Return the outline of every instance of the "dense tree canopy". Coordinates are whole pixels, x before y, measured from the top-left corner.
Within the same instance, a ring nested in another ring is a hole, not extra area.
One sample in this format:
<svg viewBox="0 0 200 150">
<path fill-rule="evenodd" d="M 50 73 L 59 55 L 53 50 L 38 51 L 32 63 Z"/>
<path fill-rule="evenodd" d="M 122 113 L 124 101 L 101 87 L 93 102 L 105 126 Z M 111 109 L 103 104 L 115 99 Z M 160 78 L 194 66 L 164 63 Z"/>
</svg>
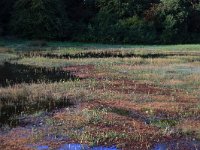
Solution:
<svg viewBox="0 0 200 150">
<path fill-rule="evenodd" d="M 15 2 L 15 0 L 0 0 L 0 35 L 3 34 L 5 34 L 5 32 L 9 32 L 8 25 L 10 20 L 11 14 L 13 10 L 13 6 Z"/>
<path fill-rule="evenodd" d="M 15 4 L 13 14 L 11 20 L 11 24 L 12 30 L 15 34 L 23 37 L 36 38 L 43 38 L 54 39 L 58 38 L 58 39 L 62 38 L 67 37 L 68 30 L 70 24 L 66 15 L 65 16 L 65 11 L 63 6 L 60 2 L 59 0 L 18 0 Z"/>
<path fill-rule="evenodd" d="M 200 0 L 0 0 L 0 35 L 9 35 L 32 39 L 42 39 L 67 40 L 112 43 L 142 43 L 147 44 L 152 43 L 185 43 L 200 42 Z"/>
</svg>

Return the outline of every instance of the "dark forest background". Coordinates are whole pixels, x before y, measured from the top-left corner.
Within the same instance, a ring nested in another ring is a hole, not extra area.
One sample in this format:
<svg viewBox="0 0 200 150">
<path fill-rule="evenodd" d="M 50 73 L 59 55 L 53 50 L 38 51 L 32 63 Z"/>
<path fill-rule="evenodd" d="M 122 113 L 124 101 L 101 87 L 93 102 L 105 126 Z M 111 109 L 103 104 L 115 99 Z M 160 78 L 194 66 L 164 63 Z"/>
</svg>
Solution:
<svg viewBox="0 0 200 150">
<path fill-rule="evenodd" d="M 84 42 L 118 43 L 144 44 L 193 43 L 200 42 L 200 0 L 0 0 L 0 36 L 5 37 L 7 36 L 19 38 L 34 39 L 79 41 Z"/>
</svg>

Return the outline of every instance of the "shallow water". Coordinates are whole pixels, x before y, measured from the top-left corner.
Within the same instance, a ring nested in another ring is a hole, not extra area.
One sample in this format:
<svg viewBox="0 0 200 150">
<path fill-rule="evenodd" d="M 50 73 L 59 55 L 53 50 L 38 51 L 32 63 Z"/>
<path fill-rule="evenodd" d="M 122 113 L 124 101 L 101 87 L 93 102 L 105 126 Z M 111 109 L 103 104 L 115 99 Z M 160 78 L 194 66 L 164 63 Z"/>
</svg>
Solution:
<svg viewBox="0 0 200 150">
<path fill-rule="evenodd" d="M 59 148 L 56 150 L 118 150 L 115 146 L 107 147 L 104 146 L 90 147 L 86 145 L 80 144 L 65 144 L 63 145 Z M 42 146 L 38 146 L 37 149 L 38 150 L 46 150 L 50 149 L 50 147 L 46 145 L 40 145 Z"/>
<path fill-rule="evenodd" d="M 42 146 L 38 146 L 37 149 L 38 150 L 48 150 L 49 148 L 49 146 L 45 145 L 40 145 Z"/>
</svg>

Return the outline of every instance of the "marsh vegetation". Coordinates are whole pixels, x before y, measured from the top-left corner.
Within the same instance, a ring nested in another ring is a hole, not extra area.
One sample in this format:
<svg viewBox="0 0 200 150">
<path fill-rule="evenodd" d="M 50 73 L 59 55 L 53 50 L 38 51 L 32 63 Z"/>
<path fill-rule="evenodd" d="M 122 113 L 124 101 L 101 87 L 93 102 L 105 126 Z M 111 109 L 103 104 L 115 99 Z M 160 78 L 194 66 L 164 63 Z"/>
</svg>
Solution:
<svg viewBox="0 0 200 150">
<path fill-rule="evenodd" d="M 200 50 L 200 45 L 180 45 L 158 46 L 104 45 L 97 44 L 65 43 L 48 42 L 44 45 L 36 45 L 30 44 L 30 41 L 10 42 L 1 41 L 0 54 L 0 149 L 38 149 L 42 148 L 51 149 L 61 149 L 70 145 L 79 147 L 84 146 L 89 149 L 101 147 L 109 149 L 177 149 L 189 149 L 193 150 L 200 149 Z"/>
</svg>

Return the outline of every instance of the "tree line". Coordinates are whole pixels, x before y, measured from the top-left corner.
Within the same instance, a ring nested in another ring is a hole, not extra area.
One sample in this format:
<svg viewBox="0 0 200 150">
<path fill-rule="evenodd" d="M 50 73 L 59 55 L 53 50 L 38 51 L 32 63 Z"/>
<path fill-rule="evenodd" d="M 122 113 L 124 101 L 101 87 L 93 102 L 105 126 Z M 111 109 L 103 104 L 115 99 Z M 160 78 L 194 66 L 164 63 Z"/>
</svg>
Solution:
<svg viewBox="0 0 200 150">
<path fill-rule="evenodd" d="M 200 42 L 200 0 L 0 0 L 0 36 L 13 36 L 21 38 L 33 39 L 64 40 L 88 42 L 115 43 L 147 44 L 174 43 L 196 43 Z"/>
</svg>

